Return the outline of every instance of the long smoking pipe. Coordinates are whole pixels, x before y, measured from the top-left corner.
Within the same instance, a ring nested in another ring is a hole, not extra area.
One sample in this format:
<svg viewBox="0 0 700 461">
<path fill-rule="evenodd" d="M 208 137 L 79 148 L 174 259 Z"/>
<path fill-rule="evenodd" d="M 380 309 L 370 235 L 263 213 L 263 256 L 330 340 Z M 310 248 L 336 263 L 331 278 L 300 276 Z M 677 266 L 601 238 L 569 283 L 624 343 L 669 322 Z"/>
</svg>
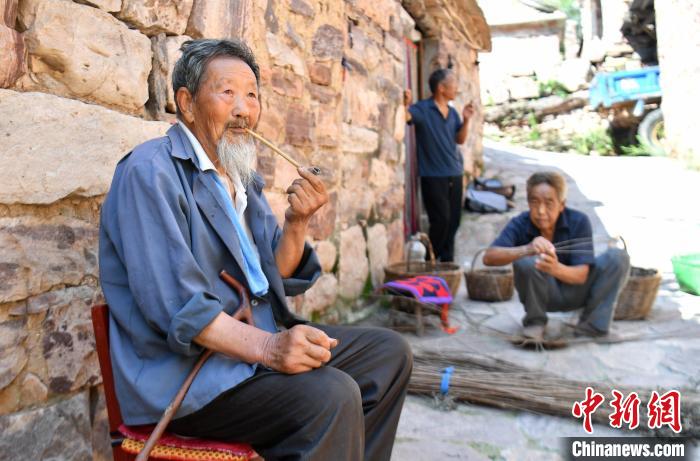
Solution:
<svg viewBox="0 0 700 461">
<path fill-rule="evenodd" d="M 245 127 L 245 131 L 252 136 L 267 146 L 290 163 L 298 169 L 302 166 L 296 161 L 272 143 L 257 133 Z M 320 168 L 316 167 L 310 167 L 309 169 L 313 174 L 318 176 L 321 172 Z"/>
</svg>

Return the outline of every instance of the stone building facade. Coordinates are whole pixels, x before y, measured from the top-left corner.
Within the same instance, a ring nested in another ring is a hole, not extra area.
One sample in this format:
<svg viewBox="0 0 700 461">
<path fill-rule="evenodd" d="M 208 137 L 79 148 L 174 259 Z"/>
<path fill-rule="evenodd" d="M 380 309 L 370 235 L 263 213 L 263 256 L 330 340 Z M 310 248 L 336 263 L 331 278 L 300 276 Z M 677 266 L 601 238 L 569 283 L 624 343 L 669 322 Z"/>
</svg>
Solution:
<svg viewBox="0 0 700 461">
<path fill-rule="evenodd" d="M 341 321 L 351 316 L 352 302 L 369 286 L 381 283 L 383 266 L 402 257 L 403 232 L 405 131 L 401 101 L 411 62 L 420 62 L 422 74 L 452 62 L 461 82 L 460 102 L 473 101 L 478 108 L 465 149 L 467 171 L 479 164 L 481 153 L 481 119 L 476 51 L 491 47 L 482 13 L 472 0 L 156 0 L 0 0 L 0 307 L 0 452 L 12 459 L 109 460 L 105 412 L 88 308 L 100 300 L 97 253 L 99 211 L 117 161 L 136 144 L 164 133 L 174 119 L 174 102 L 168 79 L 182 42 L 190 38 L 245 38 L 261 62 L 263 108 L 259 131 L 302 163 L 321 166 L 332 200 L 311 223 L 310 239 L 318 250 L 325 273 L 308 294 L 289 301 L 299 314 Z M 257 167 L 266 180 L 268 199 L 281 220 L 286 205 L 284 190 L 296 176 L 293 168 L 264 148 L 260 150 Z M 426 45 L 407 46 L 406 39 Z"/>
<path fill-rule="evenodd" d="M 540 97 L 539 81 L 544 81 L 562 62 L 561 50 L 565 31 L 566 16 L 559 11 L 543 12 L 518 0 L 479 0 L 491 32 L 492 44 L 492 52 L 481 57 L 482 99 L 486 105 L 506 103 L 511 100 L 530 99 Z"/>
<path fill-rule="evenodd" d="M 692 0 L 667 0 L 655 2 L 659 62 L 661 71 L 661 84 L 663 93 L 662 110 L 664 115 L 665 141 L 670 154 L 687 162 L 696 169 L 700 169 L 700 144 L 697 137 L 697 128 L 700 118 L 698 111 L 700 104 L 700 88 L 696 82 L 700 73 L 700 62 L 697 58 L 700 54 L 700 4 Z"/>
<path fill-rule="evenodd" d="M 640 56 L 632 47 L 624 36 L 622 30 L 625 19 L 629 17 L 632 0 L 582 0 L 580 14 L 582 47 L 581 48 L 581 57 L 595 65 L 597 71 L 612 72 L 626 70 L 634 70 L 642 67 L 642 60 Z"/>
<path fill-rule="evenodd" d="M 628 47 L 620 29 L 627 14 L 632 0 L 581 0 L 581 30 L 583 45 L 582 56 L 593 62 L 601 62 L 608 55 L 627 51 Z"/>
</svg>

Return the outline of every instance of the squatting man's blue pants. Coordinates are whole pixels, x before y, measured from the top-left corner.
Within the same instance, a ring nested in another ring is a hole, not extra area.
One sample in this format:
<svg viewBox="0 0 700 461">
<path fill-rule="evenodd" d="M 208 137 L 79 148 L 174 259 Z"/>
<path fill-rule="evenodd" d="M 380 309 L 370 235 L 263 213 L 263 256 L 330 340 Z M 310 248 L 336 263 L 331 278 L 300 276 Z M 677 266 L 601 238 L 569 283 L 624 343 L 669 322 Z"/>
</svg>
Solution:
<svg viewBox="0 0 700 461">
<path fill-rule="evenodd" d="M 630 267 L 629 256 L 625 250 L 612 248 L 595 258 L 595 264 L 591 265 L 589 274 L 585 283 L 580 285 L 567 284 L 559 281 L 552 276 L 535 268 L 536 256 L 527 257 L 514 261 L 514 282 L 526 312 L 523 322 L 524 326 L 535 325 L 543 325 L 547 323 L 547 312 L 558 311 L 568 311 L 582 308 L 579 324 L 586 324 L 601 333 L 607 333 L 613 318 L 615 307 L 620 293 L 627 279 Z"/>
</svg>

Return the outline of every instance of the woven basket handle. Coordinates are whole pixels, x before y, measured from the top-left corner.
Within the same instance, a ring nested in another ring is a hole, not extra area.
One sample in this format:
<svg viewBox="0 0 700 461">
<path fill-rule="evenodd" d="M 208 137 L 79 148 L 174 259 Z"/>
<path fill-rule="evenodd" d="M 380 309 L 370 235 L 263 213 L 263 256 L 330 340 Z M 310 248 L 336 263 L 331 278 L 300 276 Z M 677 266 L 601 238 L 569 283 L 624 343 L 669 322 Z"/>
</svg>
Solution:
<svg viewBox="0 0 700 461">
<path fill-rule="evenodd" d="M 475 268 L 476 262 L 479 255 L 480 255 L 488 249 L 488 246 L 477 251 L 474 256 L 472 260 L 472 263 L 470 268 L 470 272 L 473 272 Z"/>
<path fill-rule="evenodd" d="M 623 243 L 623 248 L 626 252 L 628 248 L 626 242 L 622 236 L 620 235 L 619 235 L 615 238 Z"/>
<path fill-rule="evenodd" d="M 425 233 L 415 233 L 421 243 L 426 247 L 431 265 L 436 266 L 436 260 L 433 248 L 429 238 Z M 411 264 L 412 262 L 409 258 L 409 249 L 407 245 L 404 252 L 404 259 L 406 267 L 406 272 L 409 273 L 411 272 Z"/>
<path fill-rule="evenodd" d="M 434 251 L 431 243 L 429 238 L 427 234 L 419 232 L 415 234 L 418 238 L 421 243 L 426 247 L 428 253 L 430 264 L 435 267 L 436 264 L 436 259 Z M 408 256 L 408 247 L 406 247 L 405 256 L 406 272 L 411 273 L 411 262 Z"/>
<path fill-rule="evenodd" d="M 428 252 L 429 260 L 433 266 L 436 264 L 436 259 L 434 251 L 430 240 L 427 234 L 423 233 L 417 233 L 418 237 L 419 237 L 421 242 L 426 246 Z"/>
</svg>

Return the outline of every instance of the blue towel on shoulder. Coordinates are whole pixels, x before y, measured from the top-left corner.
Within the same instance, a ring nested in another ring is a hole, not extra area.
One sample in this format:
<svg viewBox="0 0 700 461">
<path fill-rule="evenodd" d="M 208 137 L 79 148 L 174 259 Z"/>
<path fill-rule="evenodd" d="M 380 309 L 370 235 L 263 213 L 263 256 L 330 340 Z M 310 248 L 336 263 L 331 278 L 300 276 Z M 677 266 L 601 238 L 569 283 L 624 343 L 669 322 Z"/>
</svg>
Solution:
<svg viewBox="0 0 700 461">
<path fill-rule="evenodd" d="M 269 284 L 267 279 L 261 267 L 257 254 L 253 248 L 248 236 L 239 220 L 233 204 L 233 200 L 228 191 L 216 174 L 214 174 L 214 178 L 226 206 L 226 210 L 234 226 L 240 244 L 245 266 L 243 269 L 251 292 L 257 296 L 263 296 L 268 292 Z"/>
</svg>

